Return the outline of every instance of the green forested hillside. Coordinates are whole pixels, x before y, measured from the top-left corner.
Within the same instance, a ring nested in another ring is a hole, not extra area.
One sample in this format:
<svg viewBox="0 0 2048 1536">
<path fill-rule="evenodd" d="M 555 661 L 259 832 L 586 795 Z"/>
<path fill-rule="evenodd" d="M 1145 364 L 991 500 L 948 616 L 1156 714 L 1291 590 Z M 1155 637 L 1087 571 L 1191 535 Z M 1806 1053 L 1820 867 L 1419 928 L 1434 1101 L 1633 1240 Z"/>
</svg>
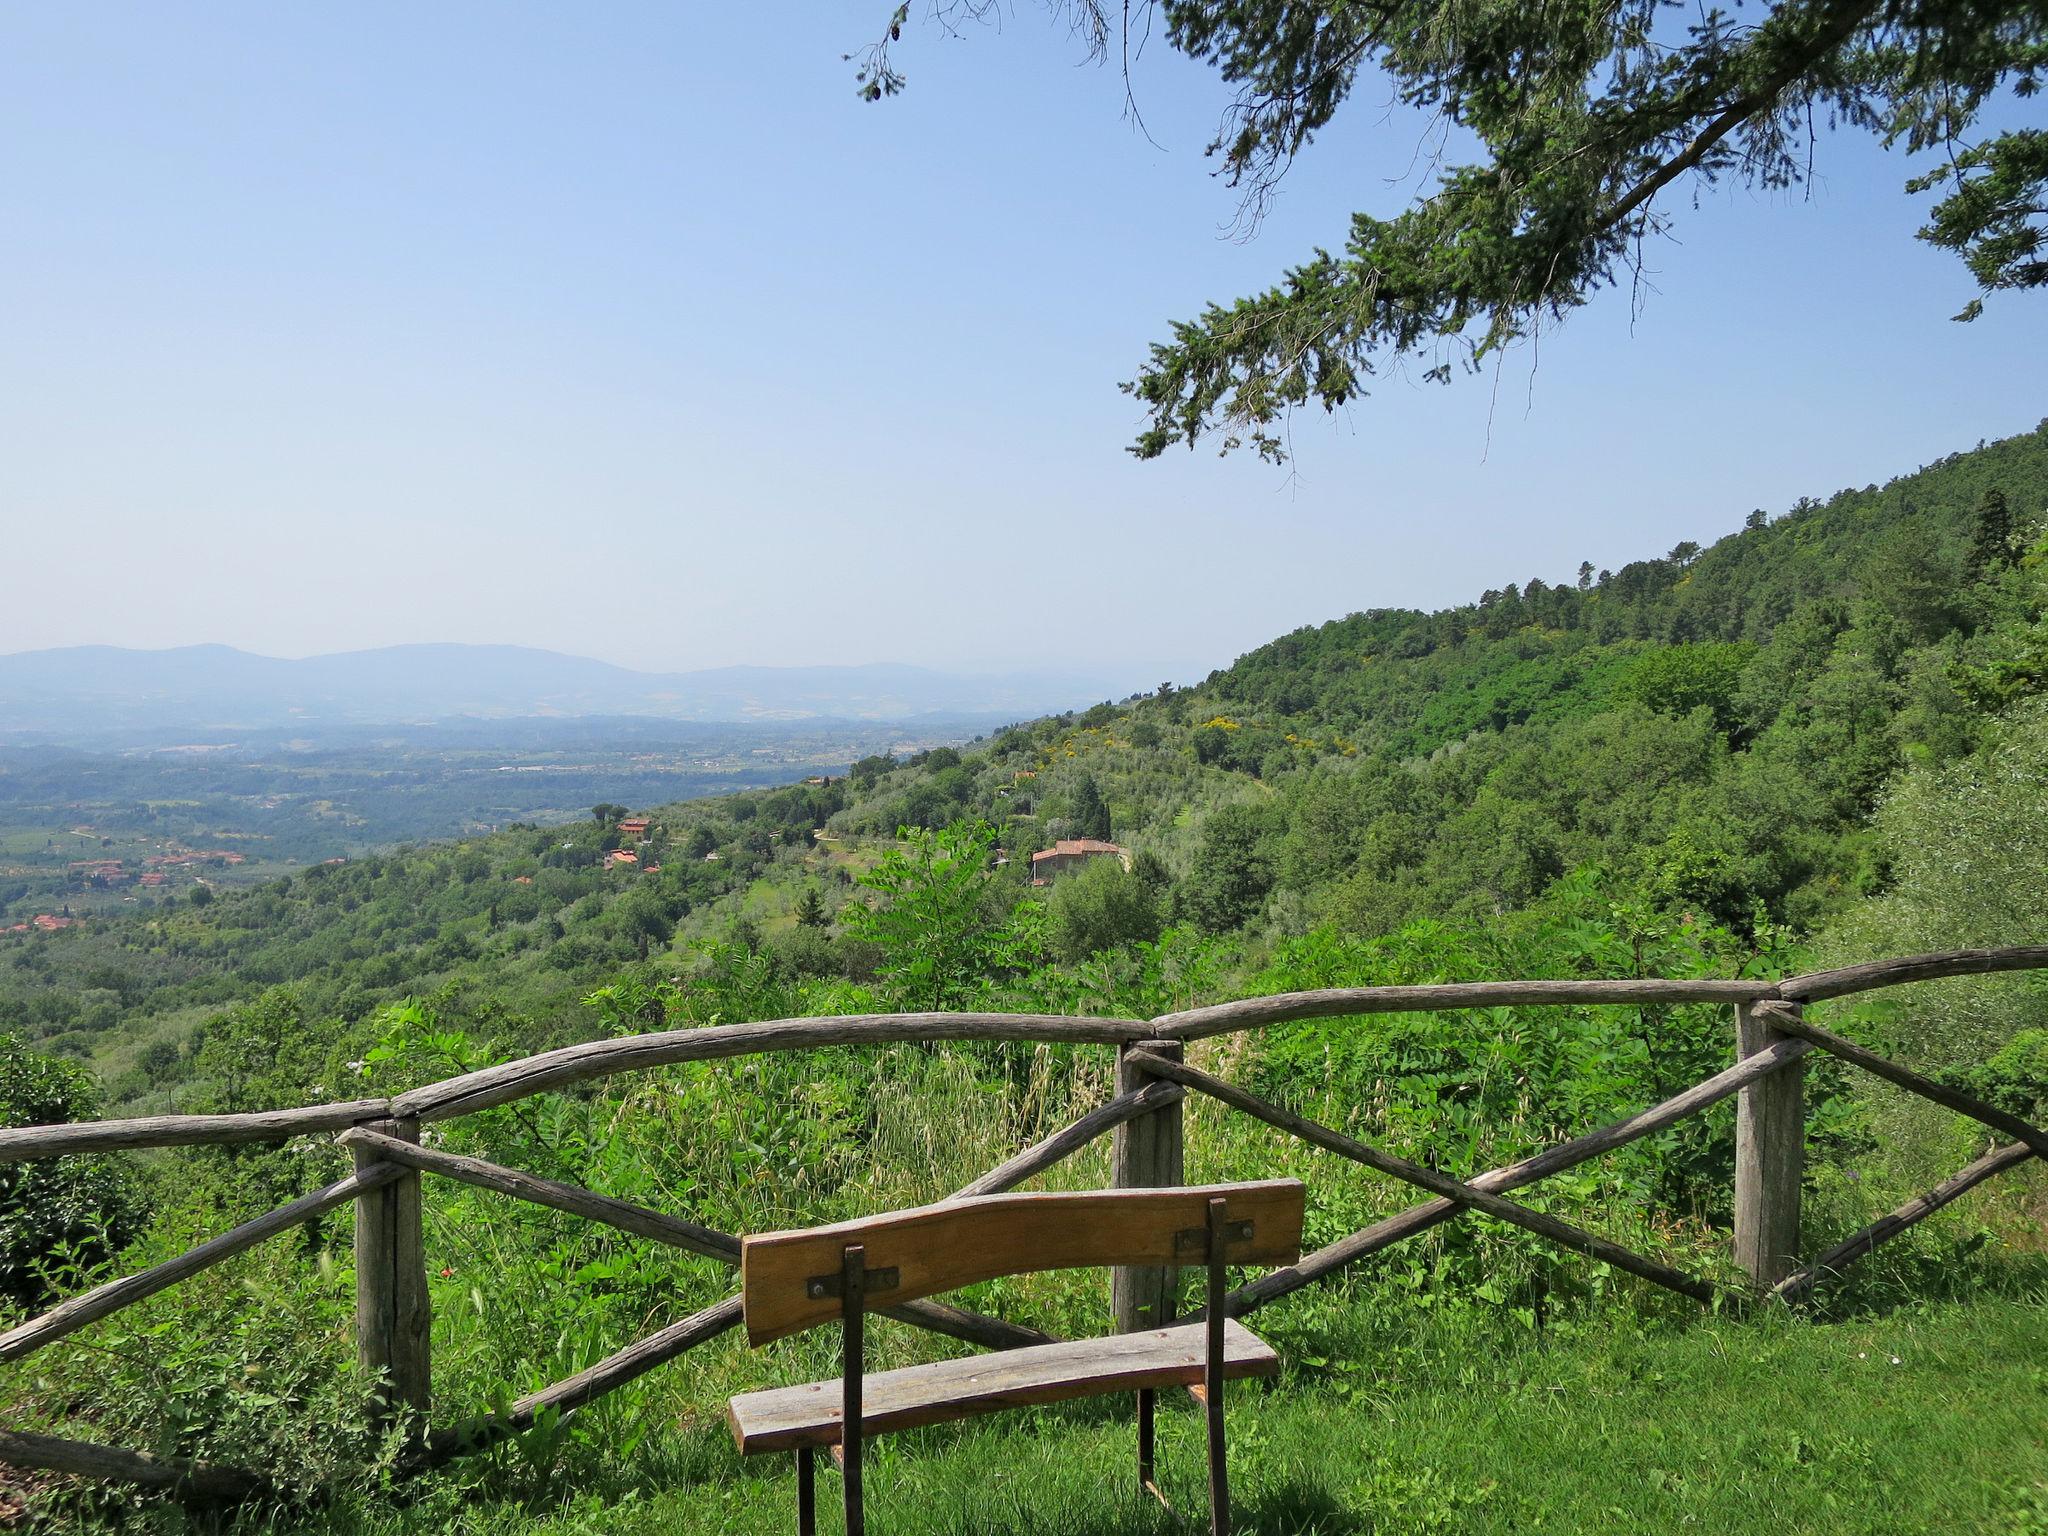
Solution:
<svg viewBox="0 0 2048 1536">
<path fill-rule="evenodd" d="M 572 827 L 523 827 L 321 866 L 249 891 L 194 894 L 115 921 L 0 937 L 0 1125 L 163 1107 L 197 1111 L 385 1094 L 568 1040 L 695 1024 L 885 1009 L 981 1008 L 1144 1015 L 1232 996 L 1341 985 L 1538 976 L 1778 974 L 1810 961 L 2041 940 L 2037 892 L 2048 872 L 2048 427 L 1740 531 L 1702 549 L 1554 585 L 1534 580 L 1437 614 L 1375 612 L 1273 641 L 1203 681 L 775 790 L 657 808 L 603 805 Z M 734 1464 L 715 1427 L 722 1393 L 762 1381 L 765 1359 L 724 1340 L 567 1422 L 550 1422 L 401 1513 L 387 1501 L 390 1445 L 366 1443 L 352 1374 L 349 1222 L 327 1218 L 0 1373 L 23 1424 L 268 1469 L 298 1502 L 255 1518 L 346 1527 L 492 1530 L 604 1490 L 637 1499 L 657 1471 L 667 1512 L 783 1498 Z M 1109 1092 L 1108 1062 L 1084 1047 L 816 1052 L 696 1064 L 551 1093 L 434 1128 L 442 1144 L 744 1232 L 905 1205 L 956 1187 Z M 1458 1176 L 1500 1165 L 1695 1083 L 1728 1060 L 1726 1010 L 1709 1007 L 1461 1010 L 1313 1021 L 1204 1045 L 1203 1061 L 1300 1111 Z M 1287 1346 L 1289 1391 L 1308 1395 L 1274 1423 L 1376 1422 L 1411 1384 L 1386 1374 L 1647 1328 L 1683 1329 L 1692 1315 L 1624 1277 L 1509 1228 L 1453 1223 L 1262 1315 Z M 711 1263 L 448 1183 L 429 1182 L 436 1401 L 482 1406 L 561 1378 L 726 1292 Z M 0 1167 L 0 1321 L 154 1260 L 338 1175 L 346 1156 L 325 1140 Z M 1827 1016 L 1844 1029 L 2025 1116 L 2048 1114 L 2048 988 L 2038 976 L 2003 976 L 1885 993 Z M 1816 1242 L 1852 1229 L 1983 1152 L 1983 1130 L 1816 1067 L 1808 1076 L 1808 1225 Z M 1722 1107 L 1545 1187 L 1591 1227 L 1694 1271 L 1725 1265 L 1730 1108 Z M 1855 1270 L 1824 1305 L 1836 1316 L 1989 1290 L 2038 1297 L 2043 1280 L 2040 1170 L 1988 1185 Z M 1209 1179 L 1299 1173 L 1311 1187 L 1310 1241 L 1322 1244 L 1387 1214 L 1403 1199 L 1382 1180 L 1239 1119 L 1189 1113 L 1190 1173 Z M 1101 1297 L 1090 1277 L 1046 1275 L 969 1297 L 1060 1333 L 1099 1330 Z M 1883 1529 L 1890 1506 L 1855 1478 L 1774 1494 L 1844 1528 Z M 2031 1483 L 2001 1483 L 2038 1445 L 2022 1433 L 1960 1477 L 1974 1508 L 2023 1509 Z M 1128 850 L 1038 886 L 1028 856 L 1062 838 L 1113 838 Z M 1423 1491 L 1390 1530 L 1441 1529 L 1479 1495 L 1461 1487 Z M 1685 1475 L 1716 1489 L 1747 1485 L 1748 1463 L 1699 1461 Z M 50 1491 L 45 1507 L 89 1528 L 109 1506 Z M 1075 1188 L 1102 1183 L 1103 1147 L 1050 1176 Z M 828 1364 L 801 1340 L 776 1355 L 781 1380 Z M 1451 1328 L 1456 1349 L 1410 1339 L 1424 1314 Z M 1673 1342 L 1664 1357 L 1711 1377 L 1701 1348 Z M 887 1336 L 893 1364 L 928 1351 L 929 1339 Z M 1683 1479 L 1643 1497 L 1676 1521 Z"/>
<path fill-rule="evenodd" d="M 657 979 L 746 957 L 782 986 L 875 986 L 879 951 L 858 923 L 834 920 L 900 828 L 985 820 L 1007 858 L 989 898 L 1019 932 L 972 980 L 980 989 L 1161 936 L 1230 949 L 1232 971 L 1319 924 L 1366 937 L 1421 917 L 1475 923 L 1532 906 L 1574 871 L 1646 926 L 1695 918 L 1743 935 L 1816 933 L 1852 903 L 1886 889 L 1893 855 L 1870 818 L 1897 775 L 1970 760 L 2042 683 L 2048 652 L 2039 523 L 2048 500 L 2048 425 L 1892 481 L 1764 516 L 1713 545 L 1557 582 L 1510 583 L 1457 610 L 1365 612 L 1276 639 L 1198 684 L 1017 726 L 964 750 L 862 760 L 848 778 L 656 809 L 647 833 L 621 834 L 619 806 L 571 828 L 530 828 L 312 868 L 265 886 L 55 933 L 0 936 L 0 1028 L 99 1063 L 117 1102 L 207 1094 L 199 1048 L 208 1017 L 267 992 L 345 1060 L 360 1053 L 374 1011 L 403 996 L 433 994 L 507 1044 L 529 1049 L 590 1027 L 576 999 L 622 971 Z M 1127 881 L 1097 871 L 1042 900 L 1023 883 L 1029 854 L 1060 836 L 1111 835 L 1137 855 Z M 640 862 L 606 868 L 620 845 Z"/>
</svg>

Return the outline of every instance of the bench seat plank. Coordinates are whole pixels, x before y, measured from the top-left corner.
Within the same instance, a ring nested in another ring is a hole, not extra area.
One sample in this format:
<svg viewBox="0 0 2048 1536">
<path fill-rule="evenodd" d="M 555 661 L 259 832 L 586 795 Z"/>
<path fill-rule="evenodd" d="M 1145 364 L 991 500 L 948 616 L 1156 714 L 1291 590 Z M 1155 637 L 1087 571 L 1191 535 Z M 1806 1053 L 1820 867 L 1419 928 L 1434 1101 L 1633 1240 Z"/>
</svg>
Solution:
<svg viewBox="0 0 2048 1536">
<path fill-rule="evenodd" d="M 1017 1349 L 870 1374 L 864 1377 L 862 1431 L 866 1436 L 973 1416 L 1017 1406 L 1201 1382 L 1205 1347 L 1204 1324 L 1197 1324 Z M 836 1444 L 840 1440 L 841 1382 L 835 1379 L 745 1394 L 730 1400 L 729 1416 L 738 1450 L 744 1455 Z M 1270 1376 L 1278 1372 L 1279 1358 L 1270 1346 L 1233 1318 L 1225 1321 L 1225 1377 Z"/>
</svg>

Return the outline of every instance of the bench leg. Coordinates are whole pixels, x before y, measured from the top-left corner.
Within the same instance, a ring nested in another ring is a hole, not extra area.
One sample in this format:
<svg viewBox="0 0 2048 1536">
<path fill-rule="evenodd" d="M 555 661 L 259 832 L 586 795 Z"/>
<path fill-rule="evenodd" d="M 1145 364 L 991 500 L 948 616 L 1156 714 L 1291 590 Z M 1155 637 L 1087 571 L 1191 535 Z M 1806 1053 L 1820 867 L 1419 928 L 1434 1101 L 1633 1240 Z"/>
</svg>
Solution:
<svg viewBox="0 0 2048 1536">
<path fill-rule="evenodd" d="M 863 1409 L 865 1260 L 863 1245 L 849 1245 L 842 1252 L 842 1408 L 841 1437 L 845 1536 L 865 1536 L 862 1466 L 864 1413 Z"/>
<path fill-rule="evenodd" d="M 1226 1241 L 1227 1200 L 1213 1197 L 1208 1203 L 1208 1242 L 1206 1336 L 1204 1392 L 1207 1422 L 1211 1536 L 1229 1536 L 1230 1522 L 1224 1412 Z"/>
<path fill-rule="evenodd" d="M 814 1467 L 814 1450 L 806 1445 L 795 1452 L 798 1511 L 797 1519 L 799 1536 L 815 1536 L 816 1514 Z"/>
<path fill-rule="evenodd" d="M 1155 1427 L 1154 1423 L 1155 1393 L 1153 1389 L 1146 1388 L 1137 1391 L 1137 1447 L 1138 1479 L 1142 1490 L 1157 1494 L 1155 1471 Z"/>
<path fill-rule="evenodd" d="M 1230 1514 L 1222 1404 L 1220 1386 L 1218 1381 L 1209 1388 L 1208 1418 L 1209 1488 L 1211 1509 L 1210 1526 L 1211 1536 L 1230 1536 Z"/>
</svg>

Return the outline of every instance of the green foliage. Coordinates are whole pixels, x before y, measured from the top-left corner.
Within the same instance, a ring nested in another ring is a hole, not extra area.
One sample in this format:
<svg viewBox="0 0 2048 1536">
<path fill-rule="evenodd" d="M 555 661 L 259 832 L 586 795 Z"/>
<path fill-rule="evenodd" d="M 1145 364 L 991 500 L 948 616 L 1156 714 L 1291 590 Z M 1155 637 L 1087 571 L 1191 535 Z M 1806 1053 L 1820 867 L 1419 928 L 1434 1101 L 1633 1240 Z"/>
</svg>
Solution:
<svg viewBox="0 0 2048 1536">
<path fill-rule="evenodd" d="M 1342 241 L 1315 250 L 1263 290 L 1175 323 L 1126 388 L 1150 417 L 1131 451 L 1145 458 L 1218 431 L 1226 452 L 1248 444 L 1270 460 L 1284 458 L 1282 417 L 1311 401 L 1332 412 L 1370 393 L 1375 377 L 1411 366 L 1439 383 L 1560 322 L 1608 288 L 1629 288 L 1647 239 L 1670 231 L 1684 198 L 1730 180 L 1769 191 L 1797 185 L 1810 176 L 1814 125 L 1873 133 L 1885 146 L 1932 153 L 1934 167 L 1906 184 L 1911 192 L 1943 191 L 1919 237 L 1960 256 L 1980 291 L 1956 318 L 1975 319 L 1986 295 L 2048 283 L 2048 131 L 1985 125 L 1981 114 L 2009 90 L 2031 98 L 2048 67 L 2038 13 L 2026 7 L 1933 4 L 1907 9 L 1783 0 L 1742 13 L 1712 9 L 1672 27 L 1652 4 L 1497 11 L 1439 0 L 1373 6 L 1335 0 L 1162 0 L 1157 10 L 1168 46 L 1217 70 L 1233 95 L 1210 148 L 1254 224 L 1279 179 L 1367 81 L 1451 130 L 1471 160 L 1439 167 L 1425 190 L 1392 218 L 1354 212 Z M 1095 55 L 1135 52 L 1152 33 L 1155 10 L 1082 0 L 1073 19 Z M 863 97 L 878 101 L 904 84 L 889 55 L 908 10 L 901 6 L 859 70 Z M 948 27 L 963 8 L 944 6 L 934 19 Z"/>
<path fill-rule="evenodd" d="M 2013 719 L 1979 756 L 1944 768 L 1907 773 L 1878 812 L 1876 828 L 1886 855 L 1889 885 L 1876 899 L 1849 910 L 1822 940 L 1830 958 L 1863 960 L 1890 954 L 2039 942 L 2040 911 L 2025 895 L 2038 887 L 2048 853 L 2048 711 L 2035 706 Z M 2024 974 L 1882 993 L 1860 1007 L 1894 1047 L 1922 1066 L 1958 1068 L 1986 1060 L 2023 1030 L 2048 1025 L 2048 993 L 2037 978 Z"/>
<path fill-rule="evenodd" d="M 576 1001 L 635 967 L 663 978 L 709 967 L 697 945 L 733 939 L 783 990 L 870 986 L 881 951 L 868 937 L 814 921 L 893 845 L 898 827 L 987 821 L 1010 861 L 988 878 L 995 905 L 1015 908 L 1028 859 L 1099 801 L 1168 919 L 1215 936 L 1296 934 L 1323 921 L 1379 935 L 1421 916 L 1478 924 L 1533 906 L 1576 869 L 1602 868 L 1627 900 L 1747 930 L 1759 919 L 1810 931 L 1885 884 L 1888 865 L 1869 817 L 1894 776 L 1965 760 L 1999 730 L 1993 719 L 2048 686 L 2048 562 L 2034 528 L 2048 492 L 2048 427 L 1878 486 L 1808 501 L 1723 539 L 1571 582 L 1515 581 L 1440 613 L 1374 610 L 1280 637 L 1195 686 L 1008 728 L 984 745 L 862 760 L 851 776 L 657 809 L 642 868 L 604 865 L 614 822 L 596 816 L 321 865 L 255 889 L 218 888 L 211 905 L 139 907 L 58 933 L 0 936 L 0 1027 L 100 1066 L 112 1105 L 195 1106 L 220 1100 L 214 1074 L 247 1077 L 231 1060 L 197 1051 L 197 1026 L 288 985 L 310 1052 L 279 1089 L 337 1091 L 337 1064 L 361 1056 L 376 1009 L 455 986 L 440 1011 L 528 1051 L 576 1039 Z M 1998 492 L 2029 551 L 2017 563 L 1967 581 L 1986 497 Z M 1025 908 L 1010 969 L 1030 967 L 1040 919 Z"/>
<path fill-rule="evenodd" d="M 901 846 L 889 849 L 872 869 L 858 877 L 858 883 L 881 898 L 877 905 L 855 905 L 842 914 L 849 932 L 880 947 L 882 979 L 891 996 L 908 1008 L 935 1011 L 959 1007 L 983 992 L 990 977 L 1008 967 L 1020 937 L 1014 900 L 1004 901 L 990 869 L 996 833 L 986 822 L 961 822 L 933 831 L 907 826 L 898 830 Z"/>
<path fill-rule="evenodd" d="M 110 1063 L 115 1096 L 148 1108 L 245 1109 L 392 1093 L 574 1040 L 755 1020 L 962 1007 L 1142 1018 L 1255 992 L 1510 977 L 1779 975 L 1809 964 L 1794 942 L 1818 927 L 1829 960 L 2039 938 L 2024 899 L 2048 864 L 2048 721 L 2019 679 L 2048 607 L 2041 550 L 1971 581 L 1924 582 L 1907 568 L 1965 571 L 1987 487 L 2027 514 L 2048 486 L 2048 429 L 1933 468 L 1573 585 L 1514 583 L 1443 613 L 1370 612 L 1280 638 L 1192 688 L 1009 727 L 990 742 L 658 813 L 644 870 L 604 864 L 617 817 L 364 857 L 214 900 L 0 942 L 0 1023 Z M 1112 1092 L 1107 1051 L 935 1046 L 745 1058 L 620 1075 L 435 1126 L 444 1145 L 740 1232 L 937 1199 Z M 23 1423 L 58 1425 L 92 1403 L 95 1436 L 268 1466 L 347 1513 L 402 1520 L 365 1488 L 389 1448 L 363 1444 L 347 1350 L 348 1218 L 342 1211 L 38 1359 L 21 1392 Z M 1522 1008 L 1305 1021 L 1215 1047 L 1217 1069 L 1300 1110 L 1449 1172 L 1474 1173 L 1638 1109 L 1727 1062 L 1724 1008 Z M 438 1180 L 427 1185 L 438 1399 L 480 1405 L 514 1399 L 728 1293 L 715 1263 Z M 1677 1314 L 1625 1277 L 1490 1222 L 1461 1220 L 1268 1314 L 1307 1385 L 1348 1411 L 1383 1401 L 1357 1321 L 1435 1315 L 1485 1335 L 1565 1342 Z M 730 1339 L 465 1467 L 462 1486 L 531 1510 L 583 1507 L 608 1530 L 649 1486 L 718 1487 L 736 1512 L 761 1505 L 714 1429 L 722 1392 L 761 1384 L 761 1359 Z M 1727 1104 L 1527 1193 L 1637 1249 L 1708 1274 L 1724 1263 L 1731 1108 Z M 2024 1114 L 2043 1113 L 2041 984 L 2009 976 L 1886 993 L 1842 1011 L 1841 1026 Z M 1809 1070 L 1811 1206 L 1816 1232 L 1851 1231 L 1983 1149 L 1979 1129 L 1861 1092 L 1820 1062 Z M 150 1223 L 117 1264 L 137 1269 L 337 1174 L 345 1160 L 313 1137 L 279 1147 L 168 1151 L 144 1162 Z M 1903 1236 L 1822 1301 L 1840 1319 L 2030 1271 L 1993 1237 L 2024 1230 L 2025 1173 Z M 1303 1176 L 1315 1244 L 1383 1219 L 1413 1197 L 1382 1180 L 1192 1100 L 1186 1115 L 1192 1177 Z M 125 1235 L 90 1197 L 17 1199 L 16 1212 L 83 1214 L 61 1234 L 31 1233 L 30 1284 L 82 1288 Z M 1358 1498 L 1421 1525 L 1489 1519 L 1493 1497 L 1378 1463 L 1357 1475 Z M 966 1299 L 1063 1334 L 1100 1329 L 1099 1276 L 1009 1281 Z M 1094 861 L 1033 900 L 1027 859 L 1099 804 L 1133 859 Z M 0 1082 L 31 1081 L 23 1116 L 83 1113 L 77 1069 L 0 1052 Z M 1108 1177 L 1102 1145 L 1046 1174 L 1051 1187 L 1093 1187 Z M 1409 1381 L 1470 1362 L 1422 1350 L 1385 1366 Z M 830 1370 L 826 1346 L 792 1340 L 778 1373 Z M 888 1364 L 925 1357 L 926 1341 L 885 1331 Z"/>
<path fill-rule="evenodd" d="M 2036 1028 L 2021 1031 L 1977 1070 L 1964 1074 L 1967 1088 L 1985 1101 L 2036 1124 L 2048 1115 L 2048 1029 Z"/>
<path fill-rule="evenodd" d="M 1059 878 L 1049 898 L 1049 932 L 1054 950 L 1064 961 L 1077 962 L 1103 952 L 1157 941 L 1161 932 L 1161 916 L 1153 888 L 1135 873 L 1127 873 L 1114 857 L 1091 858 L 1082 868 Z"/>
<path fill-rule="evenodd" d="M 1615 694 L 1618 699 L 1637 702 L 1662 714 L 1683 715 L 1700 708 L 1712 712 L 1717 728 L 1726 733 L 1735 729 L 1739 721 L 1737 702 L 1742 673 L 1756 654 L 1756 646 L 1739 641 L 1731 644 L 1710 643 L 1672 646 L 1647 653 L 1632 663 L 1616 685 Z"/>
<path fill-rule="evenodd" d="M 1110 812 L 1093 775 L 1084 773 L 1080 778 L 1071 798 L 1069 817 L 1075 837 L 1108 841 L 1111 836 Z"/>
<path fill-rule="evenodd" d="M 1179 895 L 1181 911 L 1200 929 L 1211 934 L 1242 927 L 1257 917 L 1277 878 L 1276 820 L 1260 808 L 1243 804 L 1221 806 L 1209 814 Z"/>
<path fill-rule="evenodd" d="M 119 1248 L 132 1233 L 140 1215 L 134 1185 L 114 1159 L 75 1155 L 27 1162 L 0 1163 L 0 1307 L 29 1309 L 48 1297 L 52 1274 L 87 1270 Z M 94 1118 L 99 1110 L 97 1089 L 89 1074 L 75 1064 L 34 1053 L 16 1036 L 0 1033 L 0 1129 Z"/>
<path fill-rule="evenodd" d="M 2043 260 L 2042 190 L 2048 186 L 2048 132 L 2024 127 L 1956 147 L 1946 166 L 1915 179 L 1908 187 L 1918 192 L 1946 184 L 1952 188 L 1920 235 L 1930 243 L 1961 254 L 1983 293 L 2036 287 L 2048 281 L 2048 260 Z M 2033 46 L 2032 68 L 2019 76 L 2029 96 L 2038 83 L 2040 57 L 2038 41 Z M 1957 318 L 1974 319 L 1983 310 L 1981 297 L 1971 300 Z M 1928 118 L 1939 117 L 1930 105 Z"/>
<path fill-rule="evenodd" d="M 2017 562 L 2013 522 L 2008 501 L 2003 490 L 1995 486 L 1986 490 L 1977 507 L 1971 546 L 1971 563 L 1980 574 L 1993 575 Z"/>
<path fill-rule="evenodd" d="M 2048 713 L 2034 704 L 2010 721 L 1977 757 L 1944 768 L 1913 770 L 1900 780 L 1878 812 L 1876 829 L 1888 883 L 1880 896 L 1845 911 L 1821 937 L 1823 953 L 1837 963 L 1935 950 L 2039 943 L 2039 909 L 2025 894 L 2038 889 L 2048 850 Z M 1850 1029 L 1921 1070 L 2024 1096 L 2033 1057 L 2022 1042 L 2048 1025 L 2048 987 L 2037 974 L 2020 973 L 1901 988 L 1858 999 L 1851 1011 Z M 1862 1089 L 1890 1160 L 1925 1182 L 1943 1176 L 1982 1148 L 1982 1131 L 1918 1099 L 1872 1083 Z"/>
<path fill-rule="evenodd" d="M 798 897 L 792 913 L 799 925 L 806 928 L 821 929 L 828 925 L 830 917 L 818 888 L 807 884 Z"/>
</svg>

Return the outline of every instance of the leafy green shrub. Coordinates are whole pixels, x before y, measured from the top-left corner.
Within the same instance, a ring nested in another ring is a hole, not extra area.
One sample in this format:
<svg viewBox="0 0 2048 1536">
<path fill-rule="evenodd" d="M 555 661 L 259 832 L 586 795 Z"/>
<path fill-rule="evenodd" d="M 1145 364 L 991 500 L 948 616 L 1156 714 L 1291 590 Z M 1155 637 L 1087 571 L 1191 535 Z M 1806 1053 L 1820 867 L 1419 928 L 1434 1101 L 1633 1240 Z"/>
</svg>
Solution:
<svg viewBox="0 0 2048 1536">
<path fill-rule="evenodd" d="M 984 822 L 958 821 L 934 831 L 906 825 L 898 829 L 898 840 L 858 882 L 881 898 L 877 905 L 851 904 L 841 912 L 847 932 L 880 948 L 880 976 L 890 995 L 904 1007 L 937 1011 L 963 1005 L 1013 964 L 1020 933 L 1014 887 L 1007 896 L 990 876 L 996 830 Z"/>
<path fill-rule="evenodd" d="M 0 1164 L 0 1302 L 28 1311 L 48 1297 L 50 1268 L 88 1269 L 118 1249 L 135 1230 L 141 1214 L 133 1181 L 113 1158 L 73 1156 Z M 0 1128 L 64 1123 L 93 1117 L 98 1111 L 98 1093 L 90 1074 L 76 1064 L 33 1052 L 16 1035 L 0 1034 Z"/>
<path fill-rule="evenodd" d="M 1756 654 L 1756 646 L 1740 642 L 1673 645 L 1650 651 L 1635 661 L 1617 683 L 1614 690 L 1617 700 L 1638 702 L 1660 713 L 1682 716 L 1702 707 L 1712 712 L 1717 727 L 1725 734 L 1737 730 L 1740 719 L 1737 702 L 1743 672 Z"/>
<path fill-rule="evenodd" d="M 1962 1074 L 1970 1091 L 1995 1106 L 2036 1124 L 2048 1118 L 2048 1029 L 2023 1030 L 1978 1069 Z"/>
<path fill-rule="evenodd" d="M 1211 812 L 1203 826 L 1201 840 L 1179 893 L 1181 912 L 1199 928 L 1213 934 L 1244 926 L 1259 914 L 1277 878 L 1278 853 L 1276 819 L 1261 806 L 1224 805 Z"/>
<path fill-rule="evenodd" d="M 1102 952 L 1157 940 L 1161 931 L 1161 918 L 1151 886 L 1134 873 L 1127 873 L 1114 858 L 1091 859 L 1084 867 L 1061 878 L 1054 886 L 1048 903 L 1051 940 L 1056 951 L 1065 961 L 1076 962 Z"/>
</svg>

